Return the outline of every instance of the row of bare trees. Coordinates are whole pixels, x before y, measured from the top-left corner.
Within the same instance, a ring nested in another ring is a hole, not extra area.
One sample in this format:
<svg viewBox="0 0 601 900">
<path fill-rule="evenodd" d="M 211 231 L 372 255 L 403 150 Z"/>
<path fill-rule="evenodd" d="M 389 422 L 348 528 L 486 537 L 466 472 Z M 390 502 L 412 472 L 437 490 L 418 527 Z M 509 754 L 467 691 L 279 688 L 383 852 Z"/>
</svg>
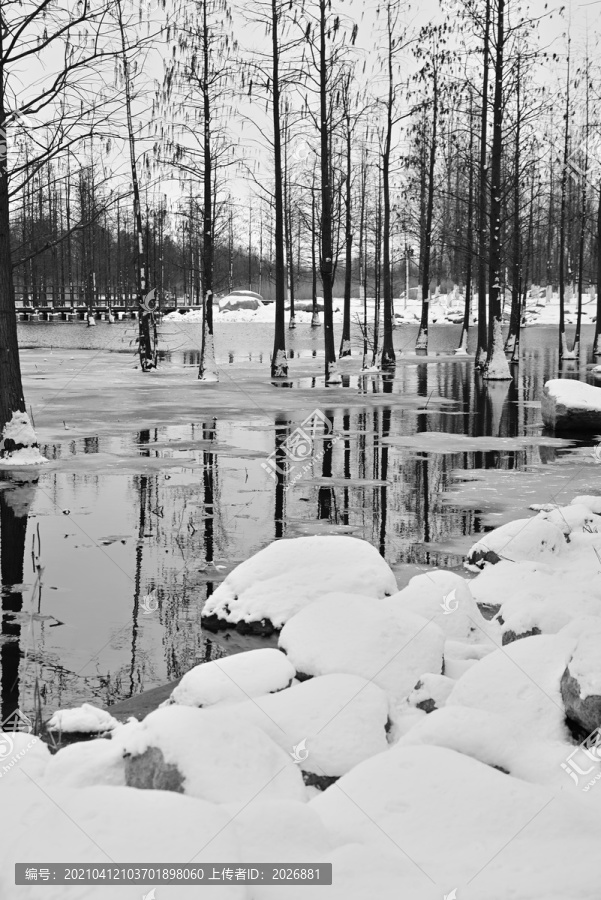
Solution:
<svg viewBox="0 0 601 900">
<path fill-rule="evenodd" d="M 351 295 L 363 297 L 364 352 L 369 322 L 372 363 L 394 368 L 394 299 L 417 283 L 421 311 L 416 349 L 427 353 L 431 295 L 435 287 L 462 287 L 463 327 L 458 350 L 464 352 L 473 311 L 478 313 L 477 365 L 490 380 L 511 378 L 508 358 L 519 359 L 519 333 L 530 283 L 558 288 L 560 300 L 560 346 L 563 357 L 579 351 L 582 296 L 599 277 L 599 205 L 598 72 L 585 51 L 575 50 L 569 41 L 552 57 L 538 46 L 538 17 L 528 15 L 515 0 L 458 0 L 436 21 L 418 29 L 407 26 L 402 0 L 383 0 L 368 28 L 330 0 L 255 0 L 234 11 L 228 0 L 161 0 L 150 19 L 129 0 L 86 0 L 67 8 L 48 0 L 25 0 L 0 10 L 0 380 L 0 422 L 25 409 L 18 362 L 14 308 L 15 280 L 24 296 L 73 294 L 75 284 L 90 299 L 99 292 L 93 273 L 102 273 L 105 297 L 134 291 L 140 313 L 139 353 L 142 370 L 156 366 L 154 307 L 147 300 L 150 289 L 184 291 L 201 299 L 204 312 L 200 379 L 215 380 L 213 298 L 225 283 L 233 287 L 233 259 L 244 239 L 247 264 L 273 283 L 276 313 L 271 375 L 287 377 L 286 324 L 294 327 L 299 284 L 309 282 L 316 324 L 317 292 L 322 293 L 326 384 L 340 383 L 332 315 L 335 285 L 343 285 L 343 323 L 339 355 L 351 353 Z M 566 291 L 573 283 L 580 317 L 573 348 L 568 347 L 565 325 Z M 180 194 L 178 214 L 168 214 L 163 185 Z M 25 64 L 40 74 L 25 91 L 19 79 Z M 379 50 L 376 58 L 365 52 L 371 38 Z M 509 335 L 502 333 L 509 306 Z M 250 35 L 244 47 L 235 35 Z"/>
</svg>

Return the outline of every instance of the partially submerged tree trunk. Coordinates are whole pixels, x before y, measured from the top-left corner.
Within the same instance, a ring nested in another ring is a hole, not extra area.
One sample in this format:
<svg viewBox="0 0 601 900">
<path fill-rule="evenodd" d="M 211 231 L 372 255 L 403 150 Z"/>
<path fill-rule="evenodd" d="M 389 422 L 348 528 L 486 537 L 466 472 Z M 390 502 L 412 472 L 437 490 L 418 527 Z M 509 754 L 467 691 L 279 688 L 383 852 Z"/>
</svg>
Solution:
<svg viewBox="0 0 601 900">
<path fill-rule="evenodd" d="M 341 378 L 337 369 L 333 323 L 333 269 L 332 206 L 330 143 L 328 105 L 328 63 L 326 51 L 326 36 L 328 29 L 326 11 L 329 7 L 328 0 L 319 0 L 320 17 L 319 24 L 319 71 L 320 117 L 321 219 L 321 257 L 320 262 L 324 301 L 325 384 L 340 384 Z"/>
<path fill-rule="evenodd" d="M 573 354 L 568 349 L 565 328 L 565 271 L 566 237 L 567 174 L 569 151 L 569 126 L 570 104 L 570 43 L 568 39 L 568 51 L 565 112 L 564 141 L 562 167 L 559 236 L 559 358 L 573 358 Z"/>
<path fill-rule="evenodd" d="M 416 350 L 427 353 L 428 345 L 429 310 L 430 294 L 430 268 L 432 244 L 433 205 L 434 199 L 434 181 L 437 145 L 438 104 L 438 82 L 436 68 L 433 69 L 432 128 L 429 158 L 426 214 L 423 255 L 422 288 L 422 303 L 420 324 L 416 344 Z"/>
<path fill-rule="evenodd" d="M 466 255 L 466 273 L 465 296 L 464 315 L 459 343 L 455 353 L 459 355 L 467 354 L 472 297 L 473 263 L 473 244 L 474 182 L 473 146 L 472 105 L 470 97 L 470 133 L 469 152 L 468 193 Z"/>
<path fill-rule="evenodd" d="M 487 306 L 487 268 L 486 263 L 487 257 L 486 244 L 487 208 L 487 143 L 488 109 L 489 58 L 490 50 L 491 0 L 486 0 L 484 31 L 483 60 L 482 101 L 480 132 L 479 200 L 478 231 L 478 343 L 476 355 L 476 367 L 484 368 L 488 349 Z"/>
<path fill-rule="evenodd" d="M 145 307 L 146 285 L 146 275 L 144 261 L 142 218 L 137 168 L 131 101 L 131 81 L 122 14 L 121 0 L 117 0 L 117 11 L 121 42 L 127 126 L 133 194 L 133 205 L 135 236 L 136 284 L 136 297 L 139 329 L 138 340 L 138 350 L 141 370 L 146 371 L 156 368 L 157 360 L 154 321 L 154 312 Z"/>
<path fill-rule="evenodd" d="M 271 364 L 271 378 L 287 377 L 288 372 L 285 335 L 285 298 L 286 294 L 285 281 L 282 176 L 282 167 L 280 107 L 279 50 L 278 25 L 279 15 L 278 0 L 272 0 L 271 5 L 272 69 L 272 107 L 273 129 L 274 171 L 274 199 L 275 215 L 274 232 L 275 254 L 275 322 L 274 343 Z"/>
<path fill-rule="evenodd" d="M 504 14 L 505 0 L 498 0 L 496 53 L 494 70 L 495 78 L 495 88 L 493 112 L 493 138 L 491 160 L 489 279 L 489 307 L 490 327 L 489 344 L 485 375 L 486 380 L 511 380 L 512 377 L 504 351 L 502 325 L 502 254 L 501 221 L 503 114 L 503 78 L 505 33 Z"/>
<path fill-rule="evenodd" d="M 601 180 L 598 185 L 597 227 L 596 242 L 596 259 L 597 269 L 596 273 L 597 289 L 596 316 L 595 332 L 593 348 L 593 352 L 596 356 L 601 355 Z"/>
<path fill-rule="evenodd" d="M 5 79 L 2 68 L 3 50 L 3 25 L 0 20 L 0 430 L 0 460 L 7 460 L 16 451 L 29 448 L 30 461 L 45 461 L 39 452 L 36 436 L 26 412 L 20 365 L 10 238 L 10 215 L 8 181 L 7 134 L 7 115 L 4 92 Z"/>
<path fill-rule="evenodd" d="M 203 177 L 203 242 L 202 246 L 203 260 L 203 323 L 201 351 L 198 380 L 215 383 L 219 380 L 215 357 L 213 319 L 214 230 L 213 199 L 213 175 L 211 133 L 211 109 L 209 63 L 209 30 L 207 18 L 207 5 L 205 1 L 202 6 L 203 14 L 202 48 L 203 64 L 202 92 L 203 96 Z"/>
<path fill-rule="evenodd" d="M 386 121 L 382 162 L 383 198 L 383 257 L 382 261 L 383 271 L 383 316 L 382 369 L 387 370 L 395 368 L 396 362 L 393 340 L 393 302 L 392 293 L 390 236 L 391 222 L 390 178 L 390 160 L 392 145 L 393 111 L 394 97 L 393 60 L 394 43 L 393 24 L 390 1 L 387 5 L 387 67 L 388 89 L 386 105 Z M 427 340 L 427 321 L 426 323 L 426 342 Z"/>
<path fill-rule="evenodd" d="M 351 344 L 350 319 L 352 272 L 352 214 L 351 203 L 352 193 L 351 189 L 352 183 L 351 128 L 348 89 L 348 81 L 346 81 L 344 87 L 346 136 L 345 211 L 345 271 L 342 332 L 339 357 L 351 356 Z"/>
</svg>

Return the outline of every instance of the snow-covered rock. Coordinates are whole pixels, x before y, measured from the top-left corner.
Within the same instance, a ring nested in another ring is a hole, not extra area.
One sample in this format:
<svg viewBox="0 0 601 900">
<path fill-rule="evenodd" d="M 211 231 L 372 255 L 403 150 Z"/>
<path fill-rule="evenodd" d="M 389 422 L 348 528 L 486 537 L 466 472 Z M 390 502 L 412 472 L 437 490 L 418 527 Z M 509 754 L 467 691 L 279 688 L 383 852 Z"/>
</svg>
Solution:
<svg viewBox="0 0 601 900">
<path fill-rule="evenodd" d="M 339 672 L 359 675 L 379 685 L 395 702 L 404 699 L 414 686 L 421 675 L 427 672 L 440 673 L 442 669 L 444 635 L 438 626 L 424 617 L 405 610 L 392 598 L 376 599 L 349 594 L 334 593 L 306 607 L 288 620 L 279 637 L 279 646 L 284 650 L 297 673 L 302 677 L 331 674 Z"/>
<path fill-rule="evenodd" d="M 412 577 L 407 586 L 392 596 L 391 601 L 399 604 L 401 609 L 410 611 L 435 622 L 448 638 L 467 639 L 481 641 L 486 635 L 488 624 L 482 616 L 472 595 L 467 581 L 455 573 L 433 568 L 431 571 Z"/>
<path fill-rule="evenodd" d="M 347 536 L 310 536 L 275 541 L 235 568 L 217 588 L 208 600 L 202 612 L 203 623 L 210 627 L 233 625 L 240 627 L 244 624 L 252 631 L 267 632 L 281 628 L 286 621 L 310 603 L 332 592 L 339 591 L 379 598 L 392 594 L 397 590 L 396 580 L 390 568 L 373 546 L 366 541 Z"/>
<path fill-rule="evenodd" d="M 168 702 L 190 706 L 203 707 L 226 701 L 239 701 L 284 689 L 290 685 L 295 675 L 294 667 L 282 652 L 273 648 L 261 648 L 206 662 L 185 673 L 179 684 L 175 687 Z"/>
<path fill-rule="evenodd" d="M 561 693 L 568 719 L 584 737 L 601 726 L 601 619 L 599 629 L 579 636 L 561 680 Z"/>
<path fill-rule="evenodd" d="M 588 504 L 582 503 L 578 504 L 573 501 L 570 505 L 561 507 L 559 506 L 554 508 L 548 512 L 542 514 L 546 519 L 556 525 L 563 531 L 564 535 L 568 536 L 575 531 L 601 531 L 601 516 L 592 512 Z"/>
<path fill-rule="evenodd" d="M 588 508 L 593 513 L 597 515 L 601 515 L 601 496 L 589 495 L 579 495 L 571 500 L 571 505 L 582 505 Z"/>
<path fill-rule="evenodd" d="M 508 718 L 493 711 L 459 706 L 449 706 L 435 711 L 413 727 L 398 743 L 402 745 L 430 745 L 444 747 L 468 755 L 490 766 L 512 773 L 513 764 L 519 747 L 526 742 L 527 735 Z"/>
<path fill-rule="evenodd" d="M 461 676 L 447 700 L 446 707 L 457 705 L 471 707 L 501 714 L 509 718 L 515 728 L 524 729 L 532 738 L 541 739 L 567 740 L 569 736 L 565 723 L 565 714 L 560 691 L 561 678 L 577 640 L 561 635 L 537 635 L 514 642 L 486 656 Z"/>
<path fill-rule="evenodd" d="M 601 815 L 598 809 L 575 798 L 504 774 L 464 754 L 436 746 L 408 746 L 400 744 L 354 768 L 335 785 L 311 802 L 336 840 L 361 842 L 364 846 L 390 847 L 391 841 L 440 888 L 439 898 L 459 885 L 458 900 L 500 900 L 511 895 L 512 900 L 558 900 L 566 896 L 580 900 L 595 900 L 600 870 L 596 849 L 601 831 Z"/>
<path fill-rule="evenodd" d="M 18 411 L 13 413 L 11 420 L 5 424 L 0 439 L 0 465 L 7 466 L 23 466 L 43 464 L 48 461 L 39 451 L 36 435 L 28 415 L 24 412 Z"/>
<path fill-rule="evenodd" d="M 99 734 L 109 732 L 119 725 L 119 722 L 106 711 L 85 702 L 82 706 L 74 708 L 57 710 L 50 719 L 47 725 L 48 730 L 66 733 Z"/>
<path fill-rule="evenodd" d="M 141 886 L 66 886 L 40 882 L 16 887 L 14 883 L 14 863 L 26 860 L 54 863 L 70 862 L 83 866 L 121 862 L 146 864 L 153 861 L 182 865 L 192 860 L 196 863 L 220 863 L 233 865 L 241 861 L 238 843 L 229 812 L 210 802 L 161 791 L 148 792 L 122 787 L 92 787 L 79 790 L 57 790 L 47 783 L 42 791 L 36 786 L 37 803 L 27 807 L 28 827 L 14 839 L 1 841 L 0 896 L 5 900 L 91 900 L 101 897 L 130 900 L 152 891 Z M 222 885 L 202 885 L 202 897 L 217 897 L 221 900 L 249 900 L 246 886 L 233 882 Z M 190 897 L 191 886 L 169 885 L 168 897 L 183 900 Z M 19 820 L 23 812 L 17 807 L 11 810 L 11 818 Z"/>
<path fill-rule="evenodd" d="M 43 776 L 51 758 L 49 750 L 45 743 L 31 733 L 15 731 L 8 731 L 4 732 L 0 730 L 0 773 L 1 785 L 4 785 L 9 778 L 32 778 L 36 780 Z"/>
<path fill-rule="evenodd" d="M 414 689 L 407 698 L 410 705 L 423 710 L 428 714 L 444 706 L 448 697 L 455 686 L 455 680 L 443 675 L 426 674 L 421 676 Z"/>
<path fill-rule="evenodd" d="M 132 720 L 114 731 L 113 738 L 119 745 L 126 759 L 126 784 L 134 787 L 181 792 L 215 802 L 244 805 L 260 792 L 264 799 L 281 797 L 300 800 L 304 799 L 304 785 L 299 771 L 290 758 L 262 729 L 249 722 L 248 717 L 237 716 L 221 717 L 212 711 L 174 705 L 150 713 L 141 723 Z M 228 703 L 227 708 L 234 710 L 236 706 Z"/>
<path fill-rule="evenodd" d="M 550 380 L 545 383 L 541 399 L 541 410 L 543 421 L 546 426 L 559 431 L 589 431 L 601 433 L 601 388 L 573 379 L 567 378 Z"/>
<path fill-rule="evenodd" d="M 468 551 L 465 566 L 472 571 L 478 571 L 488 563 L 496 564 L 503 560 L 516 562 L 524 560 L 533 561 L 539 560 L 543 561 L 557 556 L 564 550 L 565 538 L 562 530 L 544 517 L 545 513 L 531 518 L 518 519 L 500 526 L 478 540 Z"/>
<path fill-rule="evenodd" d="M 62 748 L 51 757 L 44 776 L 54 784 L 67 788 L 78 788 L 99 785 L 108 785 L 125 786 L 125 762 L 121 746 L 115 741 L 100 738 L 95 740 L 70 744 Z"/>
<path fill-rule="evenodd" d="M 323 785 L 333 778 L 340 776 L 365 759 L 387 749 L 386 727 L 388 723 L 389 705 L 386 694 L 377 685 L 358 676 L 346 674 L 332 674 L 310 679 L 283 691 L 250 700 L 240 704 L 218 707 L 206 714 L 230 716 L 239 721 L 244 720 L 262 729 L 309 775 L 308 782 Z"/>
</svg>

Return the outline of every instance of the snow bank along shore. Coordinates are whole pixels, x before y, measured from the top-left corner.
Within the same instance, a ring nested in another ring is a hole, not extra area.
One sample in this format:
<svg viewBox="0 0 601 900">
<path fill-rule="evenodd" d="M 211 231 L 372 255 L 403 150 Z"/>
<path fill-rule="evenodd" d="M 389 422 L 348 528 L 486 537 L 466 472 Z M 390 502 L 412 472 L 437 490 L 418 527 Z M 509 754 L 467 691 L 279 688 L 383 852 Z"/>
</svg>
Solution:
<svg viewBox="0 0 601 900">
<path fill-rule="evenodd" d="M 55 734 L 80 732 L 91 738 L 51 753 L 46 744 L 26 733 L 0 735 L 0 801 L 6 814 L 0 818 L 0 896 L 8 900 L 141 897 L 141 887 L 13 886 L 15 861 L 221 863 L 333 863 L 333 886 L 286 886 L 285 898 L 440 900 L 451 893 L 460 900 L 599 900 L 601 873 L 601 737 L 601 496 L 578 496 L 567 506 L 534 506 L 532 516 L 506 524 L 482 536 L 465 557 L 466 573 L 426 570 L 399 591 L 392 570 L 369 543 L 348 536 L 315 536 L 276 541 L 233 570 L 210 598 L 202 615 L 210 626 L 278 633 L 279 647 L 253 650 L 199 665 L 186 674 L 165 703 L 142 720 L 123 723 L 90 706 L 56 713 L 48 726 Z M 198 895 L 257 900 L 281 895 L 268 886 L 233 884 L 198 889 Z M 189 897 L 189 887 L 157 888 L 157 897 Z"/>
</svg>

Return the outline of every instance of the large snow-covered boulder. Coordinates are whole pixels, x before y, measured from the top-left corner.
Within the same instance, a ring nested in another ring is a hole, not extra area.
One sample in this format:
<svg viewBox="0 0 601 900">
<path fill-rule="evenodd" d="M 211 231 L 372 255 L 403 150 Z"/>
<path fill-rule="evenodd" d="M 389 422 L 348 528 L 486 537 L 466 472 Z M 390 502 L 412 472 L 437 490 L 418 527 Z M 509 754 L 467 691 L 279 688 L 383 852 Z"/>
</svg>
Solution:
<svg viewBox="0 0 601 900">
<path fill-rule="evenodd" d="M 314 678 L 280 692 L 253 699 L 241 704 L 218 707 L 206 714 L 230 716 L 240 721 L 244 720 L 262 729 L 295 761 L 305 774 L 307 783 L 324 787 L 332 780 L 348 771 L 365 759 L 386 749 L 389 706 L 387 696 L 377 685 L 358 676 L 346 674 L 333 674 Z"/>
<path fill-rule="evenodd" d="M 114 732 L 113 740 L 118 742 L 125 757 L 126 784 L 133 787 L 180 792 L 215 802 L 245 805 L 260 791 L 264 799 L 280 797 L 301 800 L 304 796 L 304 785 L 298 769 L 287 754 L 269 737 L 264 729 L 257 727 L 245 717 L 219 716 L 212 711 L 174 705 L 150 713 L 142 722 L 131 721 Z M 227 709 L 235 709 L 229 703 Z"/>
<path fill-rule="evenodd" d="M 601 726 L 601 618 L 597 629 L 579 636 L 570 659 L 563 673 L 561 681 L 561 694 L 565 707 L 567 717 L 581 736 L 585 737 Z"/>
<path fill-rule="evenodd" d="M 523 560 L 534 561 L 539 560 L 544 561 L 558 556 L 565 547 L 565 539 L 563 531 L 556 525 L 546 519 L 542 514 L 530 518 L 518 519 L 500 526 L 478 540 L 469 550 L 465 564 L 470 571 L 478 571 L 487 564 L 496 564 L 503 560 L 515 562 Z"/>
<path fill-rule="evenodd" d="M 441 674 L 444 644 L 444 636 L 440 628 L 423 616 L 407 611 L 391 597 L 378 600 L 351 594 L 335 593 L 304 608 L 286 623 L 279 637 L 279 645 L 286 653 L 295 670 L 301 678 L 340 672 L 359 675 L 378 684 L 395 702 L 404 699 L 414 686 L 421 675 L 428 672 Z"/>
<path fill-rule="evenodd" d="M 295 675 L 294 667 L 282 652 L 274 648 L 261 648 L 202 663 L 186 673 L 173 691 L 167 703 L 173 703 L 189 706 L 204 707 L 223 702 L 242 701 L 249 698 L 281 690 L 289 686 Z"/>
<path fill-rule="evenodd" d="M 557 431 L 592 432 L 601 433 L 601 388 L 573 379 L 552 379 L 545 383 L 541 399 L 541 411 L 544 425 Z"/>
<path fill-rule="evenodd" d="M 43 776 L 51 759 L 50 753 L 46 744 L 37 737 L 31 733 L 8 730 L 4 732 L 0 729 L 0 776 L 2 786 L 10 779 L 17 779 L 21 781 L 32 778 L 36 780 Z"/>
<path fill-rule="evenodd" d="M 569 737 L 565 723 L 565 714 L 560 691 L 561 678 L 576 643 L 576 639 L 561 635 L 537 635 L 522 639 L 495 651 L 478 662 L 460 677 L 446 702 L 446 707 L 457 705 L 471 707 L 501 714 L 509 718 L 517 728 L 524 729 L 532 738 L 565 740 Z"/>
<path fill-rule="evenodd" d="M 499 900 L 510 896 L 515 900 L 559 900 L 563 896 L 581 900 L 594 900 L 601 869 L 596 849 L 601 831 L 601 815 L 598 808 L 544 786 L 529 783 L 507 775 L 464 754 L 436 746 L 408 746 L 400 744 L 352 769 L 337 785 L 311 801 L 310 806 L 317 811 L 336 841 L 355 841 L 367 846 L 389 847 L 391 841 L 438 885 L 448 885 L 438 896 L 459 885 L 458 900 Z"/>
<path fill-rule="evenodd" d="M 208 600 L 202 612 L 203 624 L 207 627 L 225 627 L 229 625 L 259 633 L 269 633 L 282 627 L 286 621 L 310 603 L 330 593 L 337 591 L 379 598 L 392 594 L 397 590 L 396 580 L 390 568 L 374 547 L 366 541 L 347 536 L 310 536 L 275 541 L 235 568 L 217 588 Z"/>
<path fill-rule="evenodd" d="M 400 608 L 417 614 L 435 622 L 443 631 L 446 637 L 481 641 L 487 630 L 487 623 L 481 614 L 471 592 L 467 581 L 455 573 L 438 569 L 432 570 L 411 578 L 407 586 L 392 596 L 391 601 L 399 604 Z"/>
<path fill-rule="evenodd" d="M 126 786 L 125 763 L 121 746 L 115 741 L 101 738 L 89 741 L 82 741 L 65 746 L 51 757 L 44 776 L 54 784 L 69 788 L 91 787 L 97 785 Z"/>
<path fill-rule="evenodd" d="M 124 787 L 98 787 L 58 791 L 47 782 L 42 790 L 35 786 L 36 804 L 27 808 L 27 829 L 1 844 L 0 895 L 4 900 L 93 900 L 99 898 L 130 900 L 152 891 L 139 885 L 110 886 L 62 885 L 40 882 L 17 887 L 14 883 L 14 863 L 29 860 L 50 863 L 70 862 L 78 866 L 111 865 L 115 862 L 147 864 L 152 861 L 181 866 L 192 859 L 195 863 L 235 865 L 241 860 L 237 837 L 231 821 L 231 813 L 212 803 L 172 793 L 139 791 Z M 248 900 L 247 887 L 234 882 L 221 885 L 202 884 L 202 896 L 231 900 Z M 175 900 L 190 898 L 191 887 L 170 884 L 166 895 Z M 17 803 L 11 810 L 11 818 L 20 819 L 21 811 Z"/>
<path fill-rule="evenodd" d="M 488 765 L 511 774 L 516 756 L 521 745 L 525 743 L 527 736 L 521 729 L 516 729 L 514 723 L 508 718 L 492 711 L 459 706 L 450 706 L 434 711 L 417 724 L 398 742 L 402 745 L 430 745 L 444 747 L 470 756 Z"/>
</svg>

